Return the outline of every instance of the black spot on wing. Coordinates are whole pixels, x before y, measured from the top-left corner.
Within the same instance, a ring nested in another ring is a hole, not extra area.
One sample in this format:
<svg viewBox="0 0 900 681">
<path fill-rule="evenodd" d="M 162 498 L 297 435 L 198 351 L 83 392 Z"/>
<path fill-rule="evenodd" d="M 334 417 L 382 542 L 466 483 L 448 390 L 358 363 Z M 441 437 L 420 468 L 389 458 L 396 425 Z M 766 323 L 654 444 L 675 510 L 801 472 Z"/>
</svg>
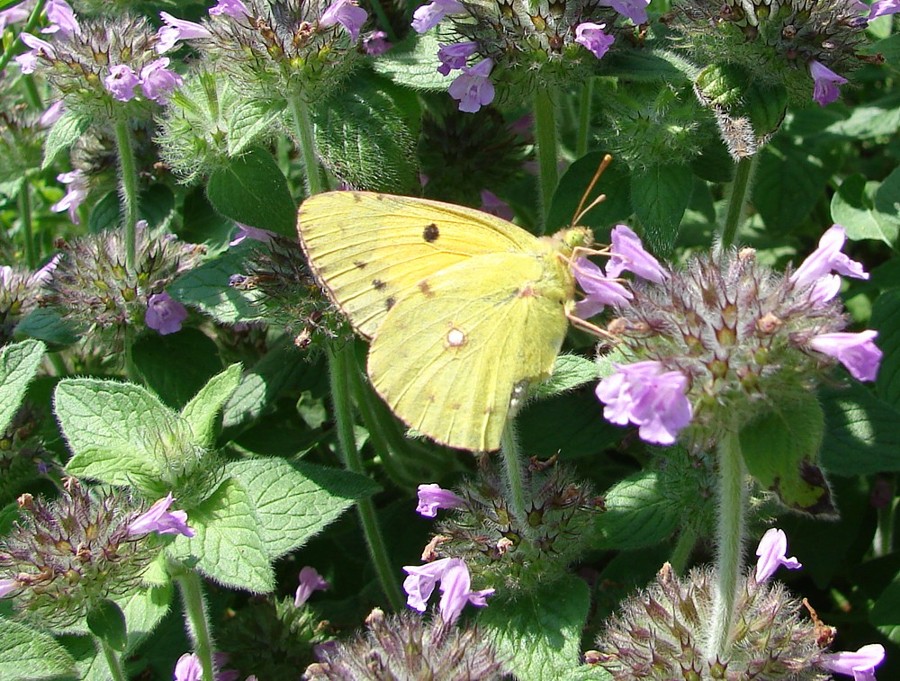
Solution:
<svg viewBox="0 0 900 681">
<path fill-rule="evenodd" d="M 383 290 L 386 286 L 385 282 L 379 279 L 373 279 L 372 282 L 373 287 L 378 291 Z"/>
<path fill-rule="evenodd" d="M 439 238 L 440 234 L 440 230 L 435 223 L 431 223 L 424 228 L 423 233 L 423 239 L 428 243 L 433 243 Z"/>
<path fill-rule="evenodd" d="M 396 303 L 396 299 L 393 296 L 389 297 L 385 300 L 385 309 L 389 311 Z"/>
<path fill-rule="evenodd" d="M 363 269 L 367 266 L 367 263 L 363 261 L 359 260 L 355 260 L 353 263 L 355 267 L 362 270 Z"/>
</svg>

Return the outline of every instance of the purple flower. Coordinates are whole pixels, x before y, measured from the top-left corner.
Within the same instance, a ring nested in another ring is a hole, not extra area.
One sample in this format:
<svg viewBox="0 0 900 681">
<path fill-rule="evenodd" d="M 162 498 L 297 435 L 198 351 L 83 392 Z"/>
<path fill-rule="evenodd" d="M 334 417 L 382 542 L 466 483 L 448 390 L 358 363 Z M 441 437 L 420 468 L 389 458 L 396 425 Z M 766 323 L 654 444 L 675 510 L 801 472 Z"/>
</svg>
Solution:
<svg viewBox="0 0 900 681">
<path fill-rule="evenodd" d="M 833 272 L 859 279 L 868 279 L 869 275 L 863 269 L 862 264 L 851 259 L 841 251 L 846 241 L 846 232 L 841 225 L 835 224 L 826 231 L 820 239 L 817 249 L 805 259 L 789 279 L 798 288 L 819 284 L 822 279 Z M 821 296 L 834 287 L 833 281 L 818 293 Z"/>
<path fill-rule="evenodd" d="M 900 12 L 900 0 L 876 0 L 871 6 L 868 16 L 868 20 L 872 20 L 879 17 L 897 13 Z"/>
<path fill-rule="evenodd" d="M 106 88 L 113 96 L 117 100 L 125 102 L 133 99 L 135 95 L 134 90 L 141 82 L 136 73 L 128 65 L 121 64 L 110 67 L 109 73 L 104 80 L 104 84 Z"/>
<path fill-rule="evenodd" d="M 361 8 L 352 0 L 335 0 L 322 15 L 319 21 L 320 27 L 329 27 L 339 23 L 350 35 L 351 40 L 355 42 L 358 39 L 361 27 L 366 21 L 368 16 L 365 10 Z"/>
<path fill-rule="evenodd" d="M 508 204 L 486 188 L 480 191 L 481 203 L 479 210 L 501 218 L 505 220 L 512 220 L 514 216 L 514 211 Z"/>
<path fill-rule="evenodd" d="M 423 33 L 429 30 L 435 26 L 448 14 L 456 14 L 465 12 L 465 7 L 457 0 L 433 0 L 433 2 L 419 7 L 415 10 L 411 24 L 412 28 L 418 33 Z"/>
<path fill-rule="evenodd" d="M 166 25 L 157 32 L 158 41 L 155 47 L 157 53 L 162 54 L 174 48 L 180 40 L 185 40 L 212 37 L 212 33 L 199 23 L 179 19 L 166 12 L 160 12 L 160 17 Z"/>
<path fill-rule="evenodd" d="M 181 303 L 171 298 L 167 292 L 151 294 L 148 299 L 147 310 L 145 316 L 145 322 L 148 327 L 155 330 L 161 335 L 168 335 L 180 331 L 183 323 L 188 316 L 188 311 Z"/>
<path fill-rule="evenodd" d="M 222 15 L 226 15 L 238 19 L 244 16 L 249 16 L 250 12 L 246 5 L 240 0 L 219 0 L 214 7 L 210 8 L 208 13 L 213 16 Z"/>
<path fill-rule="evenodd" d="M 150 509 L 131 522 L 128 529 L 129 535 L 137 535 L 155 532 L 162 535 L 181 534 L 191 538 L 196 533 L 187 526 L 187 513 L 182 510 L 167 512 L 174 501 L 171 491 L 166 497 L 160 499 L 152 505 Z"/>
<path fill-rule="evenodd" d="M 759 557 L 755 573 L 756 582 L 760 584 L 767 581 L 780 566 L 793 570 L 803 567 L 795 557 L 786 558 L 787 544 L 786 534 L 781 529 L 771 528 L 762 536 L 755 554 Z"/>
<path fill-rule="evenodd" d="M 174 681 L 201 681 L 202 677 L 202 667 L 198 656 L 193 653 L 186 653 L 179 658 L 176 664 L 173 677 Z"/>
<path fill-rule="evenodd" d="M 81 170 L 68 171 L 57 176 L 57 180 L 67 185 L 67 192 L 62 199 L 50 207 L 53 212 L 60 212 L 67 210 L 71 221 L 75 224 L 79 224 L 78 209 L 87 197 L 88 193 L 87 177 L 83 174 Z"/>
<path fill-rule="evenodd" d="M 575 42 L 582 45 L 592 53 L 599 59 L 604 56 L 615 40 L 614 36 L 604 33 L 602 29 L 606 28 L 606 24 L 598 24 L 589 22 L 585 22 L 576 26 L 576 35 Z"/>
<path fill-rule="evenodd" d="M 826 654 L 822 656 L 821 666 L 832 672 L 854 677 L 854 681 L 875 681 L 874 668 L 884 660 L 885 654 L 884 647 L 879 644 L 869 644 L 862 647 L 857 652 L 842 652 L 831 654 Z"/>
<path fill-rule="evenodd" d="M 73 10 L 69 4 L 63 0 L 50 0 L 45 7 L 46 16 L 50 24 L 40 32 L 47 34 L 52 34 L 57 33 L 66 38 L 71 38 L 80 33 L 80 27 L 77 21 Z"/>
<path fill-rule="evenodd" d="M 629 290 L 619 282 L 605 276 L 599 266 L 585 258 L 578 258 L 574 264 L 572 270 L 576 280 L 587 296 L 576 303 L 575 314 L 582 319 L 588 319 L 599 313 L 608 305 L 626 305 L 634 298 Z"/>
<path fill-rule="evenodd" d="M 364 52 L 370 56 L 378 56 L 388 51 L 393 45 L 388 41 L 386 32 L 380 30 L 376 30 L 369 33 L 363 37 L 362 44 Z"/>
<path fill-rule="evenodd" d="M 141 81 L 141 88 L 145 97 L 160 104 L 166 104 L 168 100 L 168 94 L 183 83 L 181 76 L 167 68 L 170 60 L 164 56 L 152 62 L 143 68 L 140 75 Z"/>
<path fill-rule="evenodd" d="M 302 568 L 299 574 L 299 585 L 295 593 L 294 605 L 299 608 L 306 602 L 314 591 L 319 590 L 324 590 L 330 587 L 328 583 L 313 567 L 307 566 Z"/>
<path fill-rule="evenodd" d="M 812 60 L 808 63 L 810 74 L 814 80 L 814 89 L 813 98 L 820 106 L 824 106 L 838 99 L 839 95 L 839 86 L 848 82 L 845 78 L 835 73 L 816 60 Z"/>
<path fill-rule="evenodd" d="M 27 74 L 33 73 L 37 65 L 37 57 L 42 54 L 51 59 L 55 59 L 56 55 L 55 50 L 51 44 L 31 34 L 22 32 L 18 36 L 24 44 L 31 49 L 29 51 L 15 57 L 15 61 L 19 64 L 22 73 Z"/>
<path fill-rule="evenodd" d="M 458 508 L 465 505 L 465 500 L 453 492 L 442 488 L 436 483 L 429 484 L 420 484 L 418 487 L 418 504 L 415 511 L 424 517 L 434 518 L 438 509 L 445 509 Z"/>
<path fill-rule="evenodd" d="M 601 4 L 610 6 L 618 13 L 630 19 L 634 24 L 639 25 L 647 22 L 648 20 L 646 9 L 649 4 L 650 0 L 607 0 Z"/>
<path fill-rule="evenodd" d="M 685 394 L 688 386 L 688 378 L 678 371 L 667 372 L 661 363 L 654 361 L 644 361 L 628 365 L 617 365 L 617 372 L 602 380 L 596 390 L 597 397 L 605 404 L 604 416 L 614 424 L 623 425 L 630 423 L 639 426 L 639 435 L 646 442 L 667 445 L 675 442 L 678 431 L 690 423 L 692 416 L 692 407 Z"/>
<path fill-rule="evenodd" d="M 48 107 L 40 117 L 39 120 L 39 125 L 43 128 L 48 128 L 57 122 L 64 112 L 64 104 L 62 100 L 58 100 Z"/>
<path fill-rule="evenodd" d="M 439 607 L 443 621 L 449 624 L 456 620 L 467 602 L 479 607 L 486 606 L 486 597 L 494 594 L 494 588 L 474 592 L 470 590 L 470 576 L 465 562 L 458 558 L 444 558 L 422 566 L 404 566 L 404 570 L 409 575 L 404 581 L 404 589 L 408 595 L 407 605 L 423 613 L 426 609 L 428 601 L 438 581 L 440 581 L 442 595 Z"/>
<path fill-rule="evenodd" d="M 14 579 L 0 579 L 0 598 L 5 598 L 17 590 L 22 586 Z"/>
<path fill-rule="evenodd" d="M 666 280 L 669 275 L 656 258 L 645 250 L 640 239 L 635 232 L 625 225 L 616 225 L 611 234 L 610 258 L 606 266 L 606 274 L 610 277 L 619 277 L 623 271 L 630 271 L 645 279 L 659 284 Z"/>
<path fill-rule="evenodd" d="M 817 351 L 835 358 L 842 363 L 853 377 L 861 381 L 875 381 L 883 352 L 875 345 L 874 340 L 878 334 L 873 330 L 867 330 L 859 333 L 838 332 L 821 334 L 812 338 L 809 342 L 809 346 Z"/>
<path fill-rule="evenodd" d="M 244 240 L 249 239 L 265 243 L 270 241 L 275 234 L 268 230 L 257 228 L 251 226 L 236 222 L 238 232 L 229 244 L 229 246 L 235 246 L 243 242 Z"/>
<path fill-rule="evenodd" d="M 478 45 L 476 42 L 468 41 L 464 42 L 444 45 L 440 46 L 437 55 L 441 63 L 436 70 L 443 75 L 449 75 L 451 70 L 460 69 L 465 69 L 468 58 L 476 53 Z"/>
<path fill-rule="evenodd" d="M 31 12 L 32 11 L 23 4 L 6 10 L 0 11 L 0 32 L 4 31 L 7 26 L 27 20 Z"/>
<path fill-rule="evenodd" d="M 479 111 L 481 107 L 486 105 L 493 101 L 495 93 L 494 87 L 489 78 L 494 62 L 490 59 L 484 59 L 473 66 L 464 68 L 462 73 L 450 84 L 448 91 L 451 97 L 459 101 L 459 111 L 473 113 Z"/>
</svg>

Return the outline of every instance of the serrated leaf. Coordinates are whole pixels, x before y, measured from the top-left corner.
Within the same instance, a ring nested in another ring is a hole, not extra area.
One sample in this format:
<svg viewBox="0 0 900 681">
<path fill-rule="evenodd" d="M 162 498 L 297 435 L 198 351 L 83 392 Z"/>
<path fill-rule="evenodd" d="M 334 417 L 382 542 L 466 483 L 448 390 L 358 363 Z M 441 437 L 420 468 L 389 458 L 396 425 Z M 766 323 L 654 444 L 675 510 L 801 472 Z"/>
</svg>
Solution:
<svg viewBox="0 0 900 681">
<path fill-rule="evenodd" d="M 478 616 L 478 625 L 483 628 L 485 636 L 492 640 L 499 657 L 505 660 L 508 668 L 518 679 L 567 679 L 580 668 L 580 641 L 590 602 L 589 589 L 584 581 L 570 574 L 555 582 L 544 585 L 534 592 L 525 594 L 513 601 L 502 601 L 495 596 Z"/>
<path fill-rule="evenodd" d="M 549 397 L 573 389 L 597 379 L 597 366 L 595 362 L 577 355 L 560 355 L 556 359 L 553 371 L 549 379 L 535 386 L 533 396 L 538 398 Z"/>
<path fill-rule="evenodd" d="M 875 217 L 882 231 L 891 239 L 891 243 L 896 243 L 900 226 L 900 167 L 893 170 L 884 180 L 875 192 L 874 199 Z"/>
<path fill-rule="evenodd" d="M 33 340 L 27 340 L 4 347 L 0 353 L 0 432 L 4 431 L 10 423 L 24 398 L 30 381 L 34 378 L 46 348 L 43 343 Z"/>
<path fill-rule="evenodd" d="M 878 239 L 890 245 L 896 240 L 899 224 L 892 230 L 885 230 L 886 223 L 879 221 L 875 208 L 875 195 L 881 183 L 867 182 L 861 174 L 855 174 L 846 178 L 832 198 L 831 211 L 833 220 L 845 227 L 848 237 L 853 240 L 868 239 Z"/>
<path fill-rule="evenodd" d="M 631 173 L 624 163 L 614 161 L 604 172 L 597 184 L 584 202 L 585 207 L 601 194 L 606 195 L 606 199 L 594 207 L 578 221 L 579 225 L 592 228 L 598 240 L 607 237 L 602 232 L 612 224 L 625 220 L 632 214 L 631 199 Z M 576 211 L 605 154 L 600 152 L 592 152 L 580 158 L 570 165 L 560 180 L 554 193 L 546 221 L 548 233 L 570 225 L 577 218 Z"/>
<path fill-rule="evenodd" d="M 210 176 L 207 186 L 207 195 L 212 206 L 222 215 L 247 225 L 275 232 L 287 236 L 295 237 L 296 206 L 291 196 L 286 180 L 277 163 L 267 150 L 257 147 L 251 147 L 241 156 L 231 159 L 228 165 L 216 169 Z"/>
<path fill-rule="evenodd" d="M 657 164 L 644 169 L 633 171 L 631 177 L 631 195 L 634 212 L 643 227 L 647 242 L 654 252 L 664 256 L 671 253 L 678 235 L 678 227 L 690 201 L 694 186 L 693 175 L 688 166 L 677 164 Z"/>
<path fill-rule="evenodd" d="M 827 427 L 821 453 L 821 462 L 830 473 L 838 475 L 864 475 L 884 471 L 900 471 L 900 430 L 896 427 L 900 419 L 900 410 L 877 398 L 867 388 L 853 381 L 842 391 L 822 391 L 822 405 L 825 411 Z"/>
<path fill-rule="evenodd" d="M 773 233 L 787 233 L 806 218 L 822 195 L 828 178 L 819 159 L 808 154 L 808 150 L 802 147 L 780 149 L 770 144 L 761 151 L 753 188 L 753 202 L 760 214 L 767 229 Z"/>
<path fill-rule="evenodd" d="M 79 338 L 70 325 L 63 320 L 57 311 L 48 308 L 37 308 L 27 315 L 15 328 L 15 337 L 27 337 L 43 341 L 51 346 L 64 347 L 75 343 Z"/>
<path fill-rule="evenodd" d="M 45 679 L 57 679 L 62 676 L 76 677 L 75 660 L 53 637 L 15 622 L 0 617 L 0 678 L 9 681 L 39 681 Z"/>
<path fill-rule="evenodd" d="M 47 169 L 54 161 L 57 155 L 67 149 L 82 136 L 89 127 L 91 123 L 90 119 L 67 109 L 49 131 L 44 146 L 44 159 L 42 165 L 42 170 Z"/>
<path fill-rule="evenodd" d="M 161 336 L 155 332 L 144 334 L 134 343 L 132 350 L 133 361 L 145 383 L 170 407 L 179 408 L 186 404 L 206 383 L 213 376 L 222 370 L 222 365 L 215 342 L 200 330 L 193 328 L 185 328 L 177 333 Z"/>
<path fill-rule="evenodd" d="M 445 27 L 438 26 L 435 30 L 419 35 L 412 36 L 407 40 L 397 45 L 390 51 L 373 62 L 372 67 L 378 73 L 389 78 L 396 83 L 416 90 L 431 91 L 445 91 L 454 78 L 444 76 L 437 71 L 440 62 L 436 56 L 441 43 L 454 42 L 452 33 Z"/>
<path fill-rule="evenodd" d="M 218 415 L 240 383 L 242 366 L 237 362 L 210 379 L 196 395 L 182 410 L 181 415 L 190 427 L 198 444 L 209 447 L 213 446 Z"/>
<path fill-rule="evenodd" d="M 116 601 L 123 611 L 127 623 L 128 641 L 126 650 L 130 651 L 134 650 L 154 631 L 168 611 L 172 602 L 174 591 L 171 581 L 160 585 L 145 587 L 125 598 L 121 598 Z"/>
<path fill-rule="evenodd" d="M 274 575 L 262 536 L 259 521 L 248 493 L 238 481 L 228 479 L 202 504 L 190 510 L 188 524 L 196 532 L 194 537 L 178 536 L 168 549 L 172 556 L 183 561 L 196 558 L 196 568 L 214 581 L 223 585 L 256 593 L 266 593 L 272 591 L 275 585 Z"/>
<path fill-rule="evenodd" d="M 284 100 L 261 100 L 250 97 L 237 97 L 235 102 L 230 106 L 227 115 L 228 136 L 227 151 L 228 155 L 233 157 L 241 154 L 251 145 L 271 136 L 271 129 L 284 111 Z"/>
<path fill-rule="evenodd" d="M 235 274 L 245 271 L 245 260 L 259 245 L 251 243 L 245 243 L 229 249 L 220 255 L 187 272 L 168 286 L 166 290 L 172 297 L 181 302 L 197 308 L 220 323 L 231 324 L 261 319 L 254 301 L 259 297 L 258 293 L 240 290 L 229 285 L 230 278 Z"/>
<path fill-rule="evenodd" d="M 598 515 L 596 521 L 598 536 L 592 543 L 592 547 L 626 550 L 654 545 L 671 535 L 676 530 L 680 516 L 670 500 L 664 495 L 657 473 L 646 471 L 631 476 L 617 483 L 605 493 L 606 511 Z"/>
<path fill-rule="evenodd" d="M 112 485 L 128 485 L 141 478 L 157 479 L 166 463 L 165 453 L 190 438 L 178 415 L 161 403 L 157 397 L 142 387 L 136 385 L 95 379 L 65 379 L 58 384 L 54 399 L 55 411 L 65 438 L 74 454 L 67 465 L 67 470 L 74 475 L 94 478 Z"/>
<path fill-rule="evenodd" d="M 370 496 L 379 490 L 379 486 L 365 476 L 308 464 L 299 464 L 296 468 L 281 459 L 256 459 L 229 463 L 225 472 L 244 487 L 253 506 L 267 554 L 273 560 L 303 545 L 338 517 L 357 500 Z"/>
</svg>

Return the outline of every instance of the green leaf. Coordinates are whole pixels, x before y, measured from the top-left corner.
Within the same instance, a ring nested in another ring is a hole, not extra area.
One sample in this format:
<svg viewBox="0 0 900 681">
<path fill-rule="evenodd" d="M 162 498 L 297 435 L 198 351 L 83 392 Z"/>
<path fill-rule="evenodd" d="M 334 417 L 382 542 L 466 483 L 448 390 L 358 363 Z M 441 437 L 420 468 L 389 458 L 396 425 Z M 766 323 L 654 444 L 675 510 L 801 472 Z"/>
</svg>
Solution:
<svg viewBox="0 0 900 681">
<path fill-rule="evenodd" d="M 179 408 L 186 404 L 206 383 L 210 378 L 223 369 L 216 343 L 200 330 L 192 328 L 184 328 L 179 333 L 160 335 L 154 332 L 145 334 L 138 338 L 132 349 L 133 360 L 146 384 L 170 407 Z"/>
<path fill-rule="evenodd" d="M 317 149 L 325 166 L 344 182 L 357 188 L 373 191 L 392 191 L 398 193 L 410 193 L 419 189 L 418 166 L 416 162 L 415 141 L 407 126 L 402 112 L 393 99 L 378 86 L 370 75 L 367 79 L 358 79 L 351 91 L 342 91 L 333 98 L 312 110 Z"/>
<path fill-rule="evenodd" d="M 274 575 L 262 536 L 259 521 L 248 493 L 238 481 L 228 479 L 202 504 L 190 510 L 188 524 L 196 533 L 194 537 L 178 536 L 168 549 L 172 556 L 183 561 L 196 559 L 196 567 L 205 575 L 219 584 L 256 593 L 267 593 L 275 588 Z"/>
<path fill-rule="evenodd" d="M 43 343 L 33 340 L 27 340 L 4 347 L 0 353 L 0 432 L 4 431 L 10 423 L 24 398 L 29 384 L 36 374 L 40 363 L 46 349 Z"/>
<path fill-rule="evenodd" d="M 44 159 L 42 165 L 42 171 L 51 166 L 58 154 L 67 149 L 83 135 L 90 126 L 91 122 L 90 118 L 81 115 L 67 109 L 54 124 L 47 136 L 44 146 Z"/>
<path fill-rule="evenodd" d="M 818 466 L 818 454 L 824 433 L 824 415 L 815 393 L 798 392 L 770 405 L 771 409 L 754 418 L 741 429 L 739 436 L 744 460 L 750 473 L 762 487 L 773 491 L 781 502 L 788 508 L 813 514 L 827 516 L 835 514 L 830 488 Z"/>
<path fill-rule="evenodd" d="M 45 679 L 57 679 L 64 676 L 69 677 L 76 677 L 75 661 L 67 651 L 49 635 L 13 621 L 0 618 L 0 678 L 9 681 L 37 681 Z"/>
<path fill-rule="evenodd" d="M 93 634 L 105 642 L 114 650 L 122 652 L 126 649 L 127 641 L 127 627 L 124 613 L 114 601 L 107 599 L 103 599 L 88 612 L 86 616 L 87 626 Z"/>
<path fill-rule="evenodd" d="M 678 227 L 690 201 L 694 184 L 692 172 L 688 166 L 677 164 L 656 164 L 645 169 L 633 171 L 631 178 L 631 195 L 634 212 L 643 228 L 648 244 L 655 253 L 665 256 L 671 253 L 678 235 Z"/>
<path fill-rule="evenodd" d="M 894 244 L 897 240 L 897 235 L 900 230 L 900 167 L 896 167 L 884 180 L 876 191 L 874 199 L 875 216 L 882 230 L 891 236 Z"/>
<path fill-rule="evenodd" d="M 184 274 L 167 287 L 167 291 L 174 299 L 197 308 L 220 323 L 231 324 L 260 319 L 260 314 L 254 302 L 258 296 L 256 292 L 243 291 L 231 286 L 229 282 L 232 275 L 245 271 L 245 260 L 259 245 L 251 243 L 242 243 Z"/>
<path fill-rule="evenodd" d="M 896 427 L 900 419 L 900 410 L 877 398 L 864 386 L 854 381 L 842 390 L 824 390 L 821 394 L 827 428 L 821 453 L 821 462 L 829 473 L 848 476 L 863 475 L 885 471 L 900 471 L 900 430 Z"/>
<path fill-rule="evenodd" d="M 489 600 L 489 605 L 478 616 L 478 625 L 483 628 L 485 635 L 492 640 L 500 658 L 506 660 L 509 669 L 519 679 L 569 679 L 580 667 L 580 641 L 590 605 L 589 589 L 584 581 L 570 574 L 557 581 L 544 585 L 533 593 L 527 593 L 516 599 L 502 601 L 498 595 Z"/>
<path fill-rule="evenodd" d="M 308 464 L 300 464 L 295 468 L 281 459 L 257 459 L 229 463 L 225 472 L 244 488 L 253 507 L 267 555 L 275 559 L 303 545 L 338 517 L 357 500 L 370 496 L 381 488 L 365 476 Z"/>
<path fill-rule="evenodd" d="M 885 97 L 854 107 L 851 114 L 848 118 L 830 126 L 826 132 L 834 135 L 845 136 L 854 140 L 860 140 L 895 136 L 900 129 L 900 94 L 893 93 Z"/>
<path fill-rule="evenodd" d="M 116 601 L 123 611 L 127 624 L 128 639 L 126 650 L 133 651 L 154 631 L 168 611 L 173 600 L 174 590 L 170 581 L 160 585 L 148 586 L 128 596 Z"/>
<path fill-rule="evenodd" d="M 895 580 L 882 592 L 872 607 L 870 618 L 871 623 L 875 626 L 890 640 L 894 643 L 900 643 L 900 580 Z"/>
<path fill-rule="evenodd" d="M 445 91 L 454 78 L 448 76 L 444 76 L 437 71 L 440 62 L 436 56 L 441 43 L 453 42 L 453 33 L 445 27 L 438 26 L 436 30 L 430 31 L 422 35 L 414 35 L 395 46 L 392 50 L 374 61 L 372 66 L 375 71 L 389 78 L 396 83 L 416 90 L 431 91 Z"/>
<path fill-rule="evenodd" d="M 271 137 L 273 128 L 284 112 L 284 100 L 262 100 L 252 97 L 238 97 L 232 102 L 228 101 L 227 122 L 228 133 L 227 154 L 232 157 L 240 155 L 251 145 Z"/>
<path fill-rule="evenodd" d="M 36 308 L 22 320 L 15 328 L 15 336 L 20 337 L 28 337 L 43 341 L 49 345 L 59 347 L 63 347 L 71 345 L 77 341 L 79 337 L 68 323 L 52 308 Z"/>
<path fill-rule="evenodd" d="M 891 223 L 878 214 L 875 208 L 875 197 L 881 183 L 869 182 L 859 173 L 846 178 L 832 198 L 831 211 L 833 220 L 845 227 L 849 238 L 853 240 L 868 239 L 878 239 L 890 245 L 896 241 L 900 227 L 900 222 L 891 228 Z"/>
<path fill-rule="evenodd" d="M 231 159 L 228 165 L 217 169 L 211 174 L 207 187 L 207 195 L 214 208 L 223 215 L 241 223 L 293 237 L 296 233 L 295 225 L 297 208 L 291 196 L 286 179 L 269 152 L 259 147 L 252 147 L 240 157 Z"/>
<path fill-rule="evenodd" d="M 900 289 L 889 289 L 880 294 L 874 304 L 869 326 L 878 331 L 877 343 L 883 354 L 876 381 L 877 394 L 881 399 L 900 410 Z"/>
<path fill-rule="evenodd" d="M 538 398 L 547 397 L 571 390 L 592 381 L 596 381 L 598 377 L 596 362 L 577 355 L 563 355 L 557 356 L 552 374 L 549 379 L 535 386 L 531 396 Z"/>
<path fill-rule="evenodd" d="M 821 198 L 828 178 L 819 159 L 809 154 L 805 147 L 788 147 L 781 149 L 771 144 L 761 150 L 752 193 L 753 202 L 760 214 L 767 229 L 773 233 L 786 233 L 792 230 L 808 216 L 816 202 Z"/>
<path fill-rule="evenodd" d="M 576 218 L 580 225 L 592 228 L 597 238 L 606 238 L 609 226 L 626 219 L 632 214 L 631 199 L 631 175 L 627 165 L 614 161 L 604 172 L 584 203 L 585 208 L 601 194 L 606 194 L 606 199 L 594 207 L 580 219 L 575 213 L 605 154 L 600 152 L 592 152 L 580 158 L 570 165 L 560 180 L 554 193 L 546 221 L 548 232 L 570 226 Z"/>
<path fill-rule="evenodd" d="M 211 378 L 200 390 L 193 399 L 184 406 L 181 415 L 190 427 L 194 435 L 195 442 L 210 448 L 214 443 L 218 415 L 239 385 L 241 374 L 241 365 L 237 363 L 230 366 L 222 372 Z"/>
<path fill-rule="evenodd" d="M 605 493 L 606 511 L 597 516 L 596 525 L 600 535 L 592 543 L 593 547 L 624 550 L 640 548 L 656 544 L 671 535 L 677 529 L 680 514 L 664 493 L 656 472 L 644 471 L 631 476 L 617 483 Z"/>
<path fill-rule="evenodd" d="M 157 397 L 142 387 L 136 385 L 95 379 L 65 379 L 57 385 L 54 399 L 55 411 L 65 438 L 74 455 L 67 465 L 68 472 L 74 475 L 94 478 L 112 485 L 130 485 L 140 478 L 156 479 L 167 464 L 166 453 L 191 439 L 178 415 L 161 403 Z"/>
</svg>

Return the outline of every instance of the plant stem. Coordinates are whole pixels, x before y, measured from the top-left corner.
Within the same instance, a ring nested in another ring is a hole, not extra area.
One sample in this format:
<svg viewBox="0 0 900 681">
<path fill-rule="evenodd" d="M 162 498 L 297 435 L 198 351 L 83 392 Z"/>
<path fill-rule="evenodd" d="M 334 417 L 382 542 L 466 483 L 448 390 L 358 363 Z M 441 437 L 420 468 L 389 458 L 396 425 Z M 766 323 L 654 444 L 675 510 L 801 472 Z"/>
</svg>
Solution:
<svg viewBox="0 0 900 681">
<path fill-rule="evenodd" d="M 727 211 L 721 233 L 720 246 L 723 250 L 733 245 L 741 222 L 746 204 L 749 197 L 752 176 L 756 167 L 758 153 L 752 156 L 742 158 L 736 165 L 731 187 Z"/>
<path fill-rule="evenodd" d="M 878 508 L 877 513 L 877 521 L 875 534 L 873 540 L 873 548 L 875 556 L 880 557 L 885 556 L 892 552 L 894 532 L 894 518 L 897 508 L 897 503 L 895 490 L 897 486 L 893 477 L 889 483 L 887 480 L 876 482 L 876 484 L 881 484 L 890 485 L 891 495 L 884 495 L 889 499 L 888 503 Z"/>
<path fill-rule="evenodd" d="M 27 21 L 20 33 L 31 33 L 33 28 L 37 25 L 44 8 L 45 0 L 38 0 Z M 12 58 L 16 50 L 19 43 L 18 35 L 16 40 L 11 41 L 7 48 L 0 57 L 0 72 L 4 69 Z"/>
<path fill-rule="evenodd" d="M 366 474 L 362 458 L 356 445 L 353 427 L 350 371 L 357 371 L 353 343 L 346 343 L 342 348 L 329 348 L 329 376 L 335 423 L 338 437 L 339 451 L 347 470 L 362 475 Z M 374 504 L 370 498 L 357 501 L 357 511 L 371 558 L 383 592 L 393 610 L 400 610 L 403 606 L 403 598 L 394 576 L 386 545 L 378 523 Z"/>
<path fill-rule="evenodd" d="M 202 583 L 198 574 L 192 570 L 183 567 L 179 567 L 175 576 L 182 598 L 184 610 L 187 617 L 190 635 L 193 643 L 194 651 L 200 662 L 202 670 L 202 681 L 214 681 L 213 646 L 208 614 L 202 588 Z"/>
<path fill-rule="evenodd" d="M 501 452 L 508 489 L 510 496 L 510 511 L 520 522 L 526 521 L 526 502 L 522 469 L 521 455 L 513 417 L 508 417 L 501 438 Z"/>
<path fill-rule="evenodd" d="M 127 119 L 120 114 L 116 120 L 115 130 L 117 149 L 119 157 L 120 183 L 120 198 L 124 218 L 126 261 L 126 270 L 132 274 L 136 274 L 136 229 L 138 210 L 137 174 L 131 134 Z"/>
<path fill-rule="evenodd" d="M 691 526 L 687 526 L 682 529 L 669 561 L 675 574 L 679 575 L 683 575 L 692 551 L 697 539 L 697 531 Z"/>
<path fill-rule="evenodd" d="M 296 133 L 300 143 L 307 184 L 308 195 L 313 195 L 324 191 L 325 187 L 316 155 L 315 138 L 306 102 L 300 96 L 294 96 L 288 100 Z"/>
<path fill-rule="evenodd" d="M 548 88 L 538 87 L 534 97 L 534 115 L 535 135 L 539 173 L 539 196 L 541 212 L 541 223 L 545 222 L 552 198 L 558 182 L 558 172 L 557 163 L 558 157 L 554 91 Z"/>
<path fill-rule="evenodd" d="M 738 580 L 742 566 L 742 553 L 746 499 L 745 471 L 737 429 L 732 427 L 722 437 L 718 445 L 718 469 L 719 475 L 717 544 L 716 589 L 713 618 L 707 653 L 709 658 L 725 656 L 728 651 L 730 630 L 733 622 Z"/>
<path fill-rule="evenodd" d="M 27 178 L 23 178 L 22 184 L 18 193 L 18 199 L 19 213 L 23 235 L 27 265 L 29 269 L 34 270 L 37 268 L 38 257 L 36 251 L 33 232 L 30 189 L 30 185 Z"/>
<path fill-rule="evenodd" d="M 579 106 L 579 112 L 578 127 L 575 152 L 576 158 L 580 158 L 586 154 L 588 145 L 588 141 L 590 130 L 590 124 L 594 83 L 594 79 L 590 76 L 583 86 Z"/>
<path fill-rule="evenodd" d="M 108 665 L 110 673 L 110 677 L 115 681 L 128 681 L 118 654 L 104 639 L 95 636 L 94 639 L 100 646 Z"/>
</svg>

